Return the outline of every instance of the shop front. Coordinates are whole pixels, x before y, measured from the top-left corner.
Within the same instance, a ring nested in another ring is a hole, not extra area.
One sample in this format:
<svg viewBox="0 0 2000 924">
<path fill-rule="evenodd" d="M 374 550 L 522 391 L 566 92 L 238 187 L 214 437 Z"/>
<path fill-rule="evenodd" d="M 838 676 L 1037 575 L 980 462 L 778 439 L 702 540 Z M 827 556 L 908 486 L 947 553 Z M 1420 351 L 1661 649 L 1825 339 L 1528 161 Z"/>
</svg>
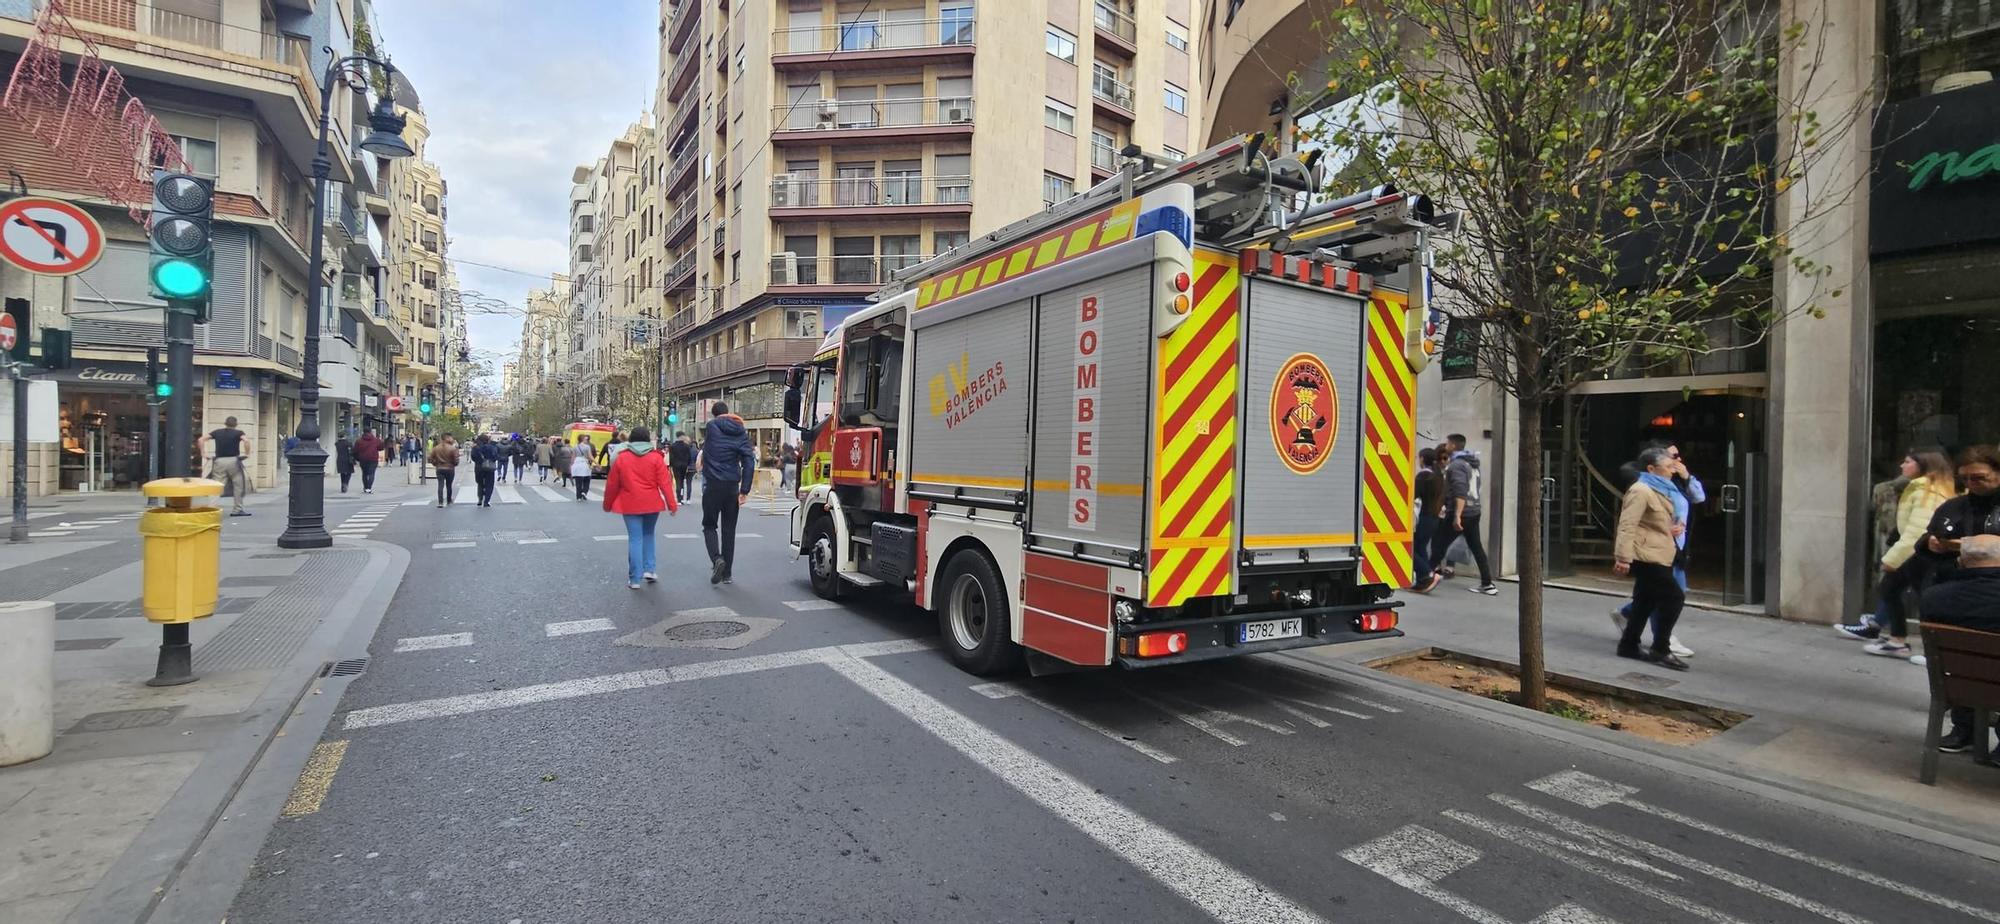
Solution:
<svg viewBox="0 0 2000 924">
<path fill-rule="evenodd" d="M 59 490 L 65 492 L 135 490 L 149 478 L 149 459 L 159 426 L 164 426 L 164 407 L 153 405 L 145 364 L 90 360 L 69 369 L 53 371 L 37 376 L 57 383 L 60 441 Z M 195 432 L 200 432 L 200 399 L 195 400 Z"/>
</svg>

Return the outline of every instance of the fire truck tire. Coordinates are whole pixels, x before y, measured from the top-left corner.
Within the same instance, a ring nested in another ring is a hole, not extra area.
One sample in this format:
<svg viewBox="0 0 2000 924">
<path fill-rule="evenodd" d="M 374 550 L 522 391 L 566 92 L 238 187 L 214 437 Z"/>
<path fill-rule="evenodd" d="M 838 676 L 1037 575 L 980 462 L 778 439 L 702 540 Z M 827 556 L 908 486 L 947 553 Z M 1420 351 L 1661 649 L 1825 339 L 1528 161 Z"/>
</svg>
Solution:
<svg viewBox="0 0 2000 924">
<path fill-rule="evenodd" d="M 938 588 L 940 629 L 947 655 L 962 669 L 979 676 L 1003 674 L 1017 669 L 1022 659 L 1022 651 L 1011 639 L 1010 608 L 1005 585 L 988 557 L 976 549 L 965 549 L 955 554 L 944 567 Z"/>
<path fill-rule="evenodd" d="M 829 516 L 821 512 L 810 520 L 802 535 L 802 546 L 807 564 L 810 583 L 816 595 L 827 600 L 841 599 L 844 588 L 838 573 L 838 551 L 835 544 L 837 539 Z"/>
</svg>

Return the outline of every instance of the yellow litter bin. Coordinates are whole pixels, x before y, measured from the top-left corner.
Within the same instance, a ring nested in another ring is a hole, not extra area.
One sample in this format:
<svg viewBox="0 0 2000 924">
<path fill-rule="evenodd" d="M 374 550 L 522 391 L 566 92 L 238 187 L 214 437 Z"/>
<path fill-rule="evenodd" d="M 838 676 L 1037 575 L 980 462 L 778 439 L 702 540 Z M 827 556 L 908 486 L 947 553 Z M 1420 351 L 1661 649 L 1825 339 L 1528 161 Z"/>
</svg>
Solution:
<svg viewBox="0 0 2000 924">
<path fill-rule="evenodd" d="M 184 623 L 213 614 L 218 596 L 220 541 L 223 513 L 219 507 L 193 506 L 194 498 L 220 496 L 224 485 L 214 480 L 184 477 L 157 479 L 142 486 L 146 496 L 163 498 L 167 506 L 147 509 L 138 523 L 143 542 L 143 611 L 149 620 L 160 623 Z"/>
</svg>

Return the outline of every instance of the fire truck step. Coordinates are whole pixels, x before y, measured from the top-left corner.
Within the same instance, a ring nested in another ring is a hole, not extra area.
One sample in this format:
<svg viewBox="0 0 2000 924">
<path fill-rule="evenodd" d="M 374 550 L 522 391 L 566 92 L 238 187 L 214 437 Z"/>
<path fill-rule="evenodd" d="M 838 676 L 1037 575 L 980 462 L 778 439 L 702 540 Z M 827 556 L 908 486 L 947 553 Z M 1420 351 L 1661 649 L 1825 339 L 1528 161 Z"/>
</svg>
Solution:
<svg viewBox="0 0 2000 924">
<path fill-rule="evenodd" d="M 882 586 L 885 582 L 875 576 L 860 572 L 840 572 L 839 576 L 842 580 L 859 587 L 873 587 Z"/>
</svg>

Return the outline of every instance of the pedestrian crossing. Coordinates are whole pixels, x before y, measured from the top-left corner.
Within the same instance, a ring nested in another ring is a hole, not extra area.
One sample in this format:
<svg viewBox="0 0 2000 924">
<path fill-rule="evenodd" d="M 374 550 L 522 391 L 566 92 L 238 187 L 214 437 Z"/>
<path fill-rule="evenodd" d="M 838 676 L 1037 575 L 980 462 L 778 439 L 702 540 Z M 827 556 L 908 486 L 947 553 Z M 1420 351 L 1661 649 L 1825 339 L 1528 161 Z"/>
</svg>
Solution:
<svg viewBox="0 0 2000 924">
<path fill-rule="evenodd" d="M 477 633 L 468 631 L 442 634 L 399 638 L 394 641 L 391 654 L 419 654 L 447 649 L 473 647 L 479 642 Z M 541 625 L 540 637 L 546 640 L 562 639 L 619 630 L 617 624 L 609 618 L 589 618 L 585 619 L 548 622 Z M 677 615 L 713 621 L 726 621 L 744 618 L 730 607 L 708 607 L 695 610 L 682 610 Z M 809 601 L 789 601 L 784 604 L 797 609 Z"/>
<path fill-rule="evenodd" d="M 495 505 L 512 505 L 529 503 L 527 497 L 531 495 L 545 502 L 576 503 L 573 489 L 559 488 L 541 484 L 527 485 L 506 483 L 496 485 L 494 499 Z M 452 504 L 477 504 L 477 483 L 464 480 L 457 480 L 452 495 Z M 437 504 L 437 493 L 434 484 L 427 493 L 402 501 L 400 506 L 427 506 Z M 593 483 L 589 496 L 594 501 L 602 501 L 602 486 Z"/>
<path fill-rule="evenodd" d="M 521 536 L 509 531 L 497 531 L 489 535 L 474 533 L 453 533 L 430 544 L 432 550 L 454 550 L 479 548 L 482 542 L 490 542 L 496 545 L 532 545 L 561 543 L 562 539 L 545 535 Z M 703 539 L 700 532 L 657 532 L 654 537 L 659 541 L 693 541 Z M 791 601 L 784 605 L 800 610 L 831 608 L 839 605 L 826 602 L 825 606 L 816 605 L 826 601 Z M 589 537 L 594 542 L 625 542 L 628 537 L 621 533 L 597 535 Z M 736 539 L 762 539 L 764 534 L 752 532 L 737 532 Z"/>
<path fill-rule="evenodd" d="M 339 524 L 329 529 L 330 534 L 337 538 L 367 538 L 399 505 L 394 503 L 373 504 L 349 516 Z"/>
</svg>

